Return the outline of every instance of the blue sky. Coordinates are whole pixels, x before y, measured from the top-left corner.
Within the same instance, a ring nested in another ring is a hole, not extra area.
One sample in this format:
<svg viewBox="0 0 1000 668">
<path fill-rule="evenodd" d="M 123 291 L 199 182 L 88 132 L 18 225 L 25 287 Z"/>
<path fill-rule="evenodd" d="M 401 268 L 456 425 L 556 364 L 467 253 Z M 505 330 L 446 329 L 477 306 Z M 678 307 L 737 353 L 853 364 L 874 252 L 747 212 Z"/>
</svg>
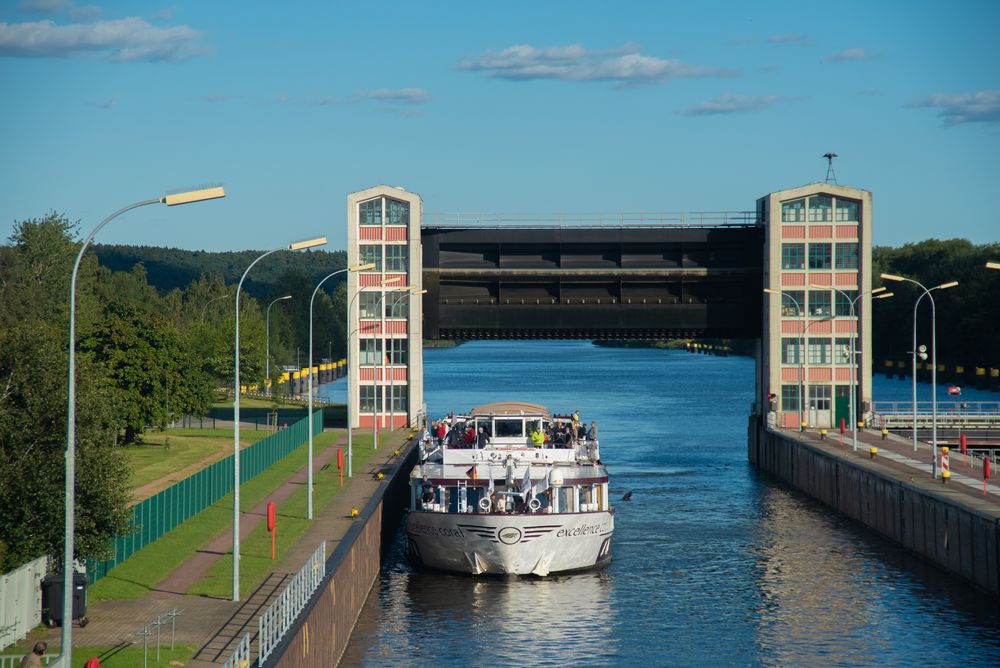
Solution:
<svg viewBox="0 0 1000 668">
<path fill-rule="evenodd" d="M 97 241 L 213 250 L 264 249 L 321 233 L 331 238 L 330 249 L 344 248 L 346 194 L 381 182 L 421 193 L 428 212 L 748 211 L 764 193 L 825 179 L 824 152 L 835 151 L 838 181 L 874 192 L 875 243 L 896 245 L 929 237 L 1000 241 L 1000 214 L 995 204 L 1000 162 L 1000 3 L 994 2 L 467 2 L 328 2 L 5 0 L 0 7 L 0 235 L 6 240 L 14 221 L 57 210 L 80 222 L 84 232 L 120 206 L 189 185 L 222 181 L 230 195 L 224 200 L 177 208 L 149 207 L 132 212 L 103 230 Z"/>
</svg>

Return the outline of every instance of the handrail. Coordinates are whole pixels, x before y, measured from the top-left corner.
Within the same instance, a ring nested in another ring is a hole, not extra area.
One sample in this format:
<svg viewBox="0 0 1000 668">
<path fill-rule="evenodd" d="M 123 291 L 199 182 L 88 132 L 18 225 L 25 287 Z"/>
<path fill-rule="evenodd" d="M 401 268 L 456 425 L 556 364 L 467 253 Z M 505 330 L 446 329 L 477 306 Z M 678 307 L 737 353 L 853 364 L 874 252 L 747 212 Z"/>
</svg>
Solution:
<svg viewBox="0 0 1000 668">
<path fill-rule="evenodd" d="M 258 664 L 262 665 L 281 641 L 285 634 L 326 576 L 326 542 L 323 541 L 304 565 L 299 570 L 273 603 L 260 615 L 258 622 Z"/>
<path fill-rule="evenodd" d="M 249 632 L 247 632 L 240 640 L 230 657 L 222 664 L 222 668 L 248 668 L 250 665 L 250 649 L 251 645 Z"/>
</svg>

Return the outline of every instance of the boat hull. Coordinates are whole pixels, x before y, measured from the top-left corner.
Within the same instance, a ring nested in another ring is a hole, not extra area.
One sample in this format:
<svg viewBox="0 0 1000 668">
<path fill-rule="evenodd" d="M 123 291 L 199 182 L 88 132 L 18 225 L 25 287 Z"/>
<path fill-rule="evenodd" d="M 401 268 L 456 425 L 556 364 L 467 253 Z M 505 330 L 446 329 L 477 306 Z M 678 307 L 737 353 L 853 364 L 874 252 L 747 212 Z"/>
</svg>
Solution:
<svg viewBox="0 0 1000 668">
<path fill-rule="evenodd" d="M 476 575 L 485 574 L 544 575 L 602 567 L 611 561 L 611 538 L 614 527 L 614 514 L 608 511 L 580 513 L 536 514 L 469 514 L 411 511 L 406 520 L 410 556 L 416 563 L 432 568 Z"/>
</svg>

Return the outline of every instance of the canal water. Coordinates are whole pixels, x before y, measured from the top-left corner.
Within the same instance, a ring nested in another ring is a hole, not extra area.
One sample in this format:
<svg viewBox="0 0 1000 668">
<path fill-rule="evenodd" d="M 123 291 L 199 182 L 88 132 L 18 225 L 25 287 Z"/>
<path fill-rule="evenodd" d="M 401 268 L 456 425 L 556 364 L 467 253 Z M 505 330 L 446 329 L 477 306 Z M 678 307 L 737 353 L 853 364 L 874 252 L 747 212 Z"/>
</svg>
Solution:
<svg viewBox="0 0 1000 668">
<path fill-rule="evenodd" d="M 1000 614 L 996 602 L 954 581 L 798 493 L 759 473 L 746 462 L 747 417 L 753 392 L 754 361 L 744 357 L 713 357 L 666 350 L 605 348 L 586 342 L 472 342 L 453 349 L 424 350 L 427 413 L 436 416 L 501 399 L 529 400 L 565 413 L 579 408 L 583 418 L 599 423 L 603 459 L 610 471 L 617 510 L 612 564 L 603 571 L 547 578 L 478 578 L 417 570 L 407 562 L 401 533 L 359 620 L 342 666 L 431 666 L 584 665 L 588 666 L 753 665 L 1000 665 Z M 875 398 L 907 400 L 910 384 L 877 376 Z M 996 399 L 997 395 L 969 393 L 967 401 Z"/>
</svg>

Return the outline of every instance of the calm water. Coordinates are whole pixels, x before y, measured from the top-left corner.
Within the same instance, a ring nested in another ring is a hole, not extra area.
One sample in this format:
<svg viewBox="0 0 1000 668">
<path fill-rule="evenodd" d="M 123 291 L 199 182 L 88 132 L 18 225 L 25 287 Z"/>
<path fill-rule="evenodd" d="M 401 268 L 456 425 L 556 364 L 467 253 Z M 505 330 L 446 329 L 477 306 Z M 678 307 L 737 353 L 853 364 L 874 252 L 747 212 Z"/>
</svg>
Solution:
<svg viewBox="0 0 1000 668">
<path fill-rule="evenodd" d="M 633 489 L 632 501 L 617 503 L 614 562 L 604 571 L 562 577 L 486 579 L 419 571 L 406 562 L 401 535 L 361 616 L 343 666 L 666 665 L 1000 665 L 1000 613 L 995 602 L 947 578 L 752 468 L 746 460 L 747 411 L 752 398 L 753 359 L 698 356 L 678 351 L 598 348 L 587 342 L 482 342 L 424 351 L 427 411 L 434 416 L 500 399 L 528 400 L 597 420 L 615 499 Z M 909 383 L 877 377 L 876 399 L 909 398 Z"/>
</svg>

